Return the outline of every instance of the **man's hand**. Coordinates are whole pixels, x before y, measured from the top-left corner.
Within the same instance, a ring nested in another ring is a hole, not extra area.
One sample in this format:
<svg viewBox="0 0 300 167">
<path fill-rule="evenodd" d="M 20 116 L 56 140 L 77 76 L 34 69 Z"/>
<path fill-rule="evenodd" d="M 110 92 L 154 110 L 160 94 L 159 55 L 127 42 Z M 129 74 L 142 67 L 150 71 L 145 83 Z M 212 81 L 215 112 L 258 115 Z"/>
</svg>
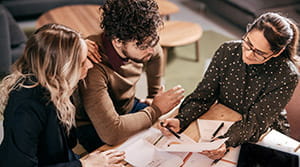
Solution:
<svg viewBox="0 0 300 167">
<path fill-rule="evenodd" d="M 178 85 L 169 90 L 164 92 L 163 90 L 163 86 L 159 91 L 158 93 L 154 98 L 152 104 L 158 107 L 162 113 L 163 114 L 165 114 L 171 110 L 180 103 L 181 99 L 183 99 L 184 95 L 183 96 L 184 90 L 180 85 Z"/>
<path fill-rule="evenodd" d="M 102 60 L 101 61 L 101 56 L 98 51 L 98 49 L 99 49 L 97 44 L 95 42 L 88 39 L 85 40 L 88 48 L 88 57 L 92 62 L 96 63 L 100 63 Z"/>
<path fill-rule="evenodd" d="M 150 106 L 152 104 L 153 100 L 153 98 L 147 98 L 145 99 L 141 99 L 140 102 L 143 103 L 144 103 Z"/>
</svg>

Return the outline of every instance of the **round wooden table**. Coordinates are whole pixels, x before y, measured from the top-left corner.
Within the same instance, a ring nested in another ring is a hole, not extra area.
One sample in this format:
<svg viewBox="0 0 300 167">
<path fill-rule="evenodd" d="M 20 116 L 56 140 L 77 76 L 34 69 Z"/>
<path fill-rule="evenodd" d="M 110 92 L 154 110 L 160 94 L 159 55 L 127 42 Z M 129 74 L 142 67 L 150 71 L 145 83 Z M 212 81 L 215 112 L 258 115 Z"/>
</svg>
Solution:
<svg viewBox="0 0 300 167">
<path fill-rule="evenodd" d="M 199 48 L 199 41 L 202 35 L 203 31 L 200 25 L 191 22 L 177 21 L 165 21 L 164 26 L 160 32 L 160 43 L 164 50 L 165 56 L 166 58 L 167 56 L 167 50 L 169 47 L 173 47 L 186 45 L 188 44 L 195 43 L 196 59 L 196 61 L 199 61 L 200 57 Z M 166 59 L 165 62 L 166 64 Z"/>
<path fill-rule="evenodd" d="M 166 0 L 156 0 L 157 3 L 159 8 L 159 12 L 162 17 L 166 17 L 166 20 L 169 20 L 170 18 L 170 14 L 173 14 L 179 12 L 179 7 L 175 4 L 170 1 Z"/>
<path fill-rule="evenodd" d="M 102 31 L 100 28 L 100 22 L 101 10 L 99 10 L 100 5 L 69 5 L 66 6 L 55 8 L 41 15 L 38 19 L 36 23 L 36 28 L 38 28 L 45 24 L 52 23 L 56 23 L 65 25 L 81 33 L 85 37 Z M 179 8 L 173 3 L 169 1 L 165 0 L 156 0 L 159 8 L 159 12 L 161 16 L 169 17 L 169 15 L 175 13 L 179 11 Z"/>
<path fill-rule="evenodd" d="M 100 26 L 99 28 L 100 22 L 100 16 L 101 10 L 99 10 L 100 5 L 69 5 L 67 6 L 66 6 L 55 8 L 45 13 L 39 17 L 36 23 L 36 28 L 38 28 L 45 24 L 52 23 L 56 23 L 65 25 L 81 33 L 85 37 L 94 34 L 101 31 Z"/>
</svg>

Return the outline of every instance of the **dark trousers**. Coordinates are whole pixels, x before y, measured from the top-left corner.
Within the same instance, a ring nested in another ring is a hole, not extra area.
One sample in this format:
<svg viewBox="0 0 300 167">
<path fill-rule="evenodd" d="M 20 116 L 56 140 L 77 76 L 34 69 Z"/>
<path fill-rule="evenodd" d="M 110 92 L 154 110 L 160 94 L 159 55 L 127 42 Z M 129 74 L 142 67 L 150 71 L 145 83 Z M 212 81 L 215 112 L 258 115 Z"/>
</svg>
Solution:
<svg viewBox="0 0 300 167">
<path fill-rule="evenodd" d="M 105 144 L 100 138 L 97 133 L 93 125 L 85 125 L 77 128 L 77 133 L 79 141 L 79 142 L 88 152 L 92 152 L 93 151 L 99 147 Z M 140 103 L 138 99 L 135 99 L 133 108 L 132 109 L 129 113 L 133 113 L 137 112 L 142 109 L 148 106 L 148 105 L 144 103 Z"/>
</svg>

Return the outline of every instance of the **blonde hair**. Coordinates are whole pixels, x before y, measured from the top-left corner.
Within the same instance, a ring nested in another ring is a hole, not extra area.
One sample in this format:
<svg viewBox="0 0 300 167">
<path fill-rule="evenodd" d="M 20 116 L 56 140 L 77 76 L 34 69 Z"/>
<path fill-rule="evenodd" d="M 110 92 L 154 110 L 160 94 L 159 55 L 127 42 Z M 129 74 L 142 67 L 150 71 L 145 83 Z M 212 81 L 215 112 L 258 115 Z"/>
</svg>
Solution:
<svg viewBox="0 0 300 167">
<path fill-rule="evenodd" d="M 47 89 L 50 95 L 50 100 L 55 106 L 57 110 L 57 115 L 59 119 L 66 128 L 67 132 L 75 125 L 75 108 L 70 99 L 70 97 L 76 87 L 79 80 L 80 80 L 81 70 L 82 39 L 78 33 L 64 26 L 56 24 L 48 24 L 37 30 L 29 39 L 26 44 L 26 47 L 23 56 L 19 58 L 14 65 L 12 74 L 4 78 L 0 86 L 0 113 L 3 114 L 5 106 L 7 105 L 9 94 L 12 90 L 22 87 L 30 88 L 39 85 Z M 29 79 L 35 77 L 37 81 L 32 81 L 33 85 L 24 85 L 23 83 L 25 79 Z"/>
</svg>

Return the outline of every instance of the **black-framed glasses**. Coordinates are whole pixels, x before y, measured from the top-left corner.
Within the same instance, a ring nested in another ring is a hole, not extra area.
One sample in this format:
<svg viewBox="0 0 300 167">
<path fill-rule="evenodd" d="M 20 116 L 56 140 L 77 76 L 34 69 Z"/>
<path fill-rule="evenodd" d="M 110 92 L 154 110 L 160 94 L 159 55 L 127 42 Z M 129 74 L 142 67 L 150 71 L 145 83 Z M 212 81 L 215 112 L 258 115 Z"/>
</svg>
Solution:
<svg viewBox="0 0 300 167">
<path fill-rule="evenodd" d="M 135 44 L 137 45 L 137 49 L 138 48 L 141 50 L 145 50 L 151 47 L 152 48 L 156 46 L 159 41 L 160 37 L 158 36 L 156 36 L 156 38 L 150 42 L 143 44 L 139 44 L 141 45 Z"/>
<path fill-rule="evenodd" d="M 244 45 L 242 45 L 246 51 L 252 51 L 253 54 L 256 59 L 257 60 L 262 62 L 270 58 L 270 57 L 274 55 L 274 52 L 272 52 L 269 56 L 269 54 L 259 50 L 253 47 L 252 43 L 245 37 L 242 38 L 243 44 Z"/>
</svg>

